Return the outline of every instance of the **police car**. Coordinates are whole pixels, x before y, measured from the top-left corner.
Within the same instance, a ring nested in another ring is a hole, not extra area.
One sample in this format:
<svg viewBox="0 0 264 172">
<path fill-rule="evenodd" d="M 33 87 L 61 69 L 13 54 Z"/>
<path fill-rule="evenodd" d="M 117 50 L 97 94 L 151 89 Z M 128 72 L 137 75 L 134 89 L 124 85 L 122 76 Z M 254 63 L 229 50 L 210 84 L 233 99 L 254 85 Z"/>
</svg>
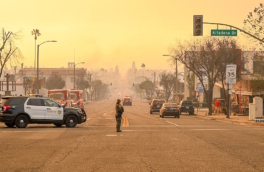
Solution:
<svg viewBox="0 0 264 172">
<path fill-rule="evenodd" d="M 74 127 L 78 124 L 80 124 L 86 121 L 86 112 L 82 109 L 62 106 L 56 102 L 49 98 L 39 97 L 32 97 L 28 96 L 24 97 L 2 97 L 1 103 L 2 107 L 2 111 L 0 113 L 0 122 L 4 122 L 7 127 L 12 127 L 16 126 L 18 128 L 26 128 L 29 123 L 46 124 L 53 124 L 58 127 L 60 127 L 65 124 L 68 127 Z"/>
</svg>

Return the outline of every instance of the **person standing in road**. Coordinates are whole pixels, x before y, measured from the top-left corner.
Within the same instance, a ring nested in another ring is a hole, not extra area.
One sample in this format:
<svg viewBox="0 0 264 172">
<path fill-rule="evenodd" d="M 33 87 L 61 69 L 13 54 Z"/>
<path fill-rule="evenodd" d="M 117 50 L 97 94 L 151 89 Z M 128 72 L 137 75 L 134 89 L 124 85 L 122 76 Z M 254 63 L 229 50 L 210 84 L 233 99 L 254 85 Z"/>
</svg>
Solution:
<svg viewBox="0 0 264 172">
<path fill-rule="evenodd" d="M 120 129 L 121 125 L 122 115 L 124 111 L 124 109 L 120 103 L 121 103 L 121 100 L 119 99 L 118 98 L 115 106 L 116 114 L 115 113 L 116 121 L 116 132 L 122 132 Z"/>
</svg>

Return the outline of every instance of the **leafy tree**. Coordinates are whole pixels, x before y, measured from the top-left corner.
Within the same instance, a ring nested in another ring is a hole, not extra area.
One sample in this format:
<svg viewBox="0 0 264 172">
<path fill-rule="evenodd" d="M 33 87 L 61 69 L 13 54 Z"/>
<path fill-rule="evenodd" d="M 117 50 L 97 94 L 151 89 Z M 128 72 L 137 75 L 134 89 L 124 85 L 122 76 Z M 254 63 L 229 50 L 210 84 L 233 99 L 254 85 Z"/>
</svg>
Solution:
<svg viewBox="0 0 264 172">
<path fill-rule="evenodd" d="M 149 92 L 149 90 L 153 90 L 154 86 L 154 84 L 149 80 L 147 80 L 145 81 L 141 83 L 140 83 L 139 87 L 140 89 L 144 89 L 145 90 L 147 95 L 151 94 Z"/>
<path fill-rule="evenodd" d="M 47 79 L 46 86 L 46 88 L 50 90 L 53 89 L 62 89 L 65 85 L 65 81 L 60 77 L 62 76 L 59 76 L 55 74 L 51 76 Z"/>
<path fill-rule="evenodd" d="M 10 66 L 14 63 L 18 63 L 19 59 L 23 58 L 23 56 L 20 50 L 16 45 L 16 40 L 17 42 L 20 38 L 19 37 L 19 33 L 14 33 L 10 31 L 6 32 L 3 28 L 0 38 L 0 68 L 1 66 L 0 73 L 0 77 L 2 76 L 3 70 L 6 66 L 7 62 L 11 65 Z"/>
<path fill-rule="evenodd" d="M 179 42 L 177 46 L 172 49 L 173 53 L 173 58 L 177 58 L 182 64 L 184 64 L 187 69 L 195 74 L 198 78 L 202 85 L 205 94 L 207 98 L 207 102 L 209 106 L 209 115 L 213 114 L 212 113 L 212 108 L 213 88 L 216 82 L 220 80 L 224 80 L 223 77 L 219 77 L 221 73 L 225 71 L 226 64 L 230 62 L 237 64 L 236 61 L 227 61 L 227 55 L 233 59 L 237 58 L 237 47 L 236 43 L 231 40 L 225 38 L 221 39 L 213 37 L 209 37 L 199 38 L 192 41 L 187 41 L 184 43 Z M 207 88 L 203 81 L 204 77 L 206 74 L 208 81 Z M 238 65 L 238 70 L 240 70 Z"/>
<path fill-rule="evenodd" d="M 164 88 L 165 92 L 165 95 L 168 102 L 169 97 L 170 97 L 173 90 L 175 90 L 175 86 L 176 76 L 174 74 L 170 73 L 162 73 L 160 76 L 160 85 Z M 178 80 L 178 84 L 179 86 L 179 82 Z"/>
<path fill-rule="evenodd" d="M 143 90 L 139 87 L 139 84 L 135 84 L 134 87 L 134 91 L 135 89 L 136 94 L 140 94 L 140 96 Z"/>
<path fill-rule="evenodd" d="M 77 83 L 77 88 L 83 90 L 88 89 L 86 88 L 90 88 L 90 84 L 88 80 L 86 80 L 84 75 L 81 75 L 77 80 L 76 85 Z"/>
<path fill-rule="evenodd" d="M 260 49 L 263 49 L 264 47 L 264 7 L 262 3 L 260 3 L 259 7 L 256 7 L 253 12 L 249 12 L 247 19 L 244 20 L 244 30 L 251 33 L 253 35 L 258 38 L 262 40 L 262 43 L 261 41 L 257 41 L 254 39 L 248 36 L 252 41 L 257 43 L 259 45 Z"/>
<path fill-rule="evenodd" d="M 99 94 L 103 84 L 101 80 L 94 80 L 92 83 L 92 87 L 93 89 L 92 94 L 95 94 L 95 98 L 96 100 Z"/>
</svg>

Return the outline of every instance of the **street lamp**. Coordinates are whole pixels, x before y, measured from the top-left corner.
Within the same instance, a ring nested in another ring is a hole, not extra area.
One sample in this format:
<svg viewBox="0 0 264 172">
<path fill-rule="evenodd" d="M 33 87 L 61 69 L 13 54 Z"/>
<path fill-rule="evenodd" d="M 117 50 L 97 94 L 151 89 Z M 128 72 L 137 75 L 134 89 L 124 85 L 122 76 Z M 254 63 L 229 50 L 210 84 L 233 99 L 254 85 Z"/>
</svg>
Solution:
<svg viewBox="0 0 264 172">
<path fill-rule="evenodd" d="M 51 41 L 47 41 L 43 42 L 37 46 L 37 81 L 39 84 L 39 49 L 40 45 L 41 45 L 48 42 L 58 42 L 54 40 Z M 37 94 L 39 94 L 39 88 L 37 85 Z"/>
<path fill-rule="evenodd" d="M 74 64 L 74 91 L 75 89 L 75 66 L 79 64 L 85 64 L 85 62 L 79 62 L 81 63 Z"/>
<path fill-rule="evenodd" d="M 178 93 L 177 90 L 177 82 L 178 78 L 177 77 L 178 73 L 177 66 L 177 58 L 174 58 L 176 62 L 176 80 L 175 89 L 175 93 Z M 170 55 L 162 55 L 164 56 L 168 56 L 173 57 Z M 176 94 L 175 95 L 175 102 L 176 100 Z"/>
</svg>

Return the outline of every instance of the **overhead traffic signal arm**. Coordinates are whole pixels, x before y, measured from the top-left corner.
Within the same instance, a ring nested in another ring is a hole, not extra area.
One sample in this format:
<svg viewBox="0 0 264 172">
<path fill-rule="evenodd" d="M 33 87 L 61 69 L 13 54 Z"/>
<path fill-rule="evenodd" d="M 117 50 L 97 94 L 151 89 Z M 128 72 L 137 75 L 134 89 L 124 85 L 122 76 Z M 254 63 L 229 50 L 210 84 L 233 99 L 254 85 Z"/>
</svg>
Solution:
<svg viewBox="0 0 264 172">
<path fill-rule="evenodd" d="M 228 26 L 228 27 L 236 29 L 254 38 L 254 39 L 258 39 L 257 40 L 264 43 L 264 38 L 262 38 L 262 39 L 255 36 L 247 32 L 242 29 L 238 28 L 238 27 L 227 24 L 221 23 L 217 23 L 203 22 L 203 24 L 210 24 L 217 25 Z"/>
<path fill-rule="evenodd" d="M 227 24 L 221 23 L 217 23 L 203 22 L 203 15 L 194 15 L 193 18 L 193 36 L 203 36 L 203 24 L 208 24 L 217 25 L 228 26 L 228 27 L 236 29 L 244 33 L 261 42 L 264 43 L 264 38 L 262 38 L 262 39 L 255 36 L 250 33 L 245 31 L 245 30 L 238 28 L 238 27 Z"/>
</svg>

